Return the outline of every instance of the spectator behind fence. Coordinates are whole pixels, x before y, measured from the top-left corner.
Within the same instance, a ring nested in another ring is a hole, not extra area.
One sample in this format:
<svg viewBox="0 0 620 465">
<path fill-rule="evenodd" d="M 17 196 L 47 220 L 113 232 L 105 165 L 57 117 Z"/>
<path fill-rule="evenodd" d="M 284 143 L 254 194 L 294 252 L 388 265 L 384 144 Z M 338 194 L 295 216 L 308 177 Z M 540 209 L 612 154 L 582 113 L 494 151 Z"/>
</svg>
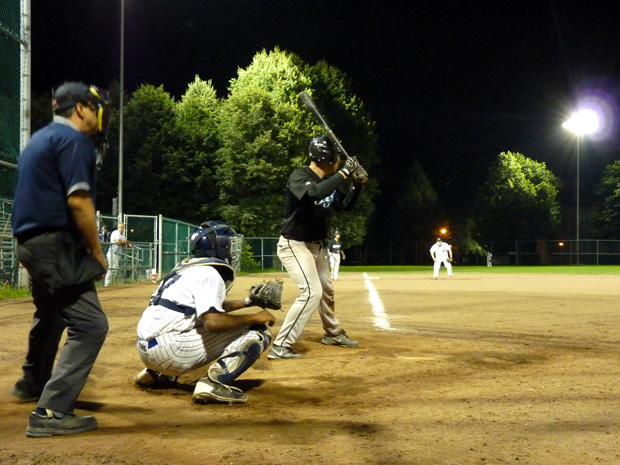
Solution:
<svg viewBox="0 0 620 465">
<path fill-rule="evenodd" d="M 105 277 L 104 286 L 107 287 L 112 280 L 116 280 L 119 274 L 119 269 L 121 262 L 122 254 L 126 247 L 132 247 L 131 242 L 127 240 L 124 234 L 125 230 L 125 223 L 119 223 L 116 230 L 113 231 L 110 237 L 110 246 L 107 253 L 107 259 L 109 264 L 109 268 Z"/>
</svg>

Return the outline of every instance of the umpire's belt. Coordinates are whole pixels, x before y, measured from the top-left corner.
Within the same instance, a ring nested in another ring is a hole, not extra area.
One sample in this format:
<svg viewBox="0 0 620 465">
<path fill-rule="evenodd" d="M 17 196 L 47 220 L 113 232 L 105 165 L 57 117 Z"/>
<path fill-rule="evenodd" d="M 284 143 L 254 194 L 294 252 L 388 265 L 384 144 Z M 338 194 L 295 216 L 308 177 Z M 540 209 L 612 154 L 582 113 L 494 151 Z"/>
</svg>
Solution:
<svg viewBox="0 0 620 465">
<path fill-rule="evenodd" d="M 152 305 L 157 305 L 162 306 L 168 309 L 182 313 L 187 316 L 195 314 L 195 309 L 187 306 L 183 306 L 175 304 L 175 303 L 163 298 L 158 298 L 155 302 L 151 302 Z"/>
</svg>

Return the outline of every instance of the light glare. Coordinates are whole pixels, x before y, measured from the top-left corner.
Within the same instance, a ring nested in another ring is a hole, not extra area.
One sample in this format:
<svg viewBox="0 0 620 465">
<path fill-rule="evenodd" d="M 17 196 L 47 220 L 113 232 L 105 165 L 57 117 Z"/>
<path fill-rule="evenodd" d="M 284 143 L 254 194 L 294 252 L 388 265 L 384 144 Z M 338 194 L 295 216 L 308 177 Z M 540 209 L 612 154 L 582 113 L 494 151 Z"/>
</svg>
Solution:
<svg viewBox="0 0 620 465">
<path fill-rule="evenodd" d="M 590 109 L 583 109 L 576 113 L 567 121 L 562 126 L 562 127 L 579 135 L 591 134 L 597 131 L 599 127 L 599 118 L 596 112 Z"/>
</svg>

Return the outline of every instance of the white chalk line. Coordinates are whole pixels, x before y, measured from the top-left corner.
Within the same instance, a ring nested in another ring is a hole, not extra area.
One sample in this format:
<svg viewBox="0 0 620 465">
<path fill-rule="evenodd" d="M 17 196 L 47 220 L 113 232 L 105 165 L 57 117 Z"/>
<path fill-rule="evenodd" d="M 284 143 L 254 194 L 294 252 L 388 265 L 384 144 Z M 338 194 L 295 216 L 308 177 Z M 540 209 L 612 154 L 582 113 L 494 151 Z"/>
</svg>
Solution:
<svg viewBox="0 0 620 465">
<path fill-rule="evenodd" d="M 392 330 L 388 317 L 382 302 L 379 295 L 370 278 L 366 272 L 363 273 L 366 286 L 368 290 L 369 294 L 369 300 L 371 304 L 374 317 L 374 325 L 379 328 L 387 330 Z"/>
</svg>

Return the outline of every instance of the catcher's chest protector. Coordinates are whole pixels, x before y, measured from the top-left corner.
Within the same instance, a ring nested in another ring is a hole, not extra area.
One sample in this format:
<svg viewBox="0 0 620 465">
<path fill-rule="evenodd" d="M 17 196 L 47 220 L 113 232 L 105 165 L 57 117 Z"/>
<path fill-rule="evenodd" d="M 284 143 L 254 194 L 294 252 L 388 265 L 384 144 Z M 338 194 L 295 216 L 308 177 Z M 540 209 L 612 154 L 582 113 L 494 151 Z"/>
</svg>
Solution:
<svg viewBox="0 0 620 465">
<path fill-rule="evenodd" d="M 187 268 L 195 266 L 213 266 L 219 273 L 225 282 L 227 292 L 232 286 L 235 279 L 235 273 L 233 268 L 229 265 L 221 260 L 210 257 L 197 258 L 185 259 L 181 262 L 167 275 L 163 278 L 162 282 L 158 288 L 157 293 L 152 297 L 151 302 L 156 304 L 164 290 L 168 281 L 181 271 Z"/>
</svg>

